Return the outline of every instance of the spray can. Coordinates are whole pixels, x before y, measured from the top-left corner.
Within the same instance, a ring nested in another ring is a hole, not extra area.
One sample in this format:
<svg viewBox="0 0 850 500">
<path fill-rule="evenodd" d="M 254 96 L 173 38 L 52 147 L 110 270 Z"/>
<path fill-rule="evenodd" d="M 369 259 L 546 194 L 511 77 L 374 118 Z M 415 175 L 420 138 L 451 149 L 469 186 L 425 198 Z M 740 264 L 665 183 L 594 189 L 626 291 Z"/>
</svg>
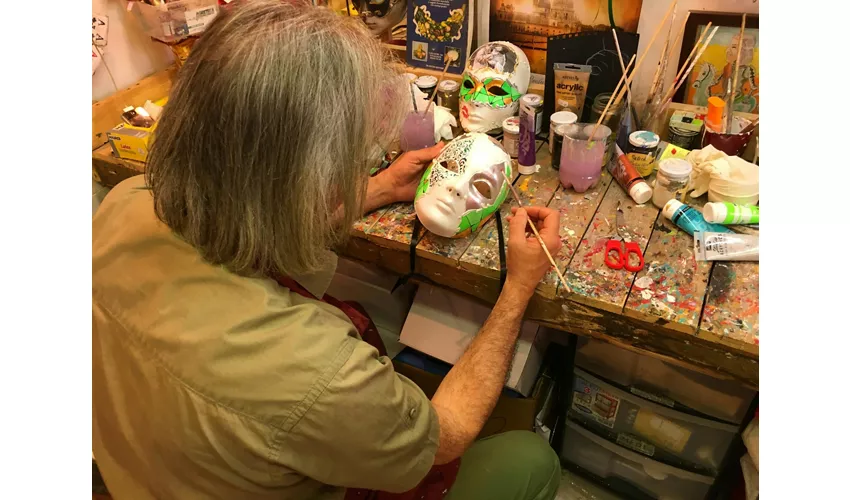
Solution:
<svg viewBox="0 0 850 500">
<path fill-rule="evenodd" d="M 542 104 L 542 99 L 539 95 L 533 94 L 526 94 L 520 99 L 519 108 L 520 129 L 519 136 L 519 140 L 518 169 L 520 174 L 528 175 L 537 171 L 536 160 L 536 144 L 535 140 L 536 128 L 536 115 Z"/>
<path fill-rule="evenodd" d="M 692 236 L 697 232 L 734 233 L 731 230 L 724 226 L 706 222 L 701 213 L 697 210 L 675 199 L 670 199 L 664 206 L 662 210 L 663 215 L 669 219 L 680 228 Z"/>
</svg>

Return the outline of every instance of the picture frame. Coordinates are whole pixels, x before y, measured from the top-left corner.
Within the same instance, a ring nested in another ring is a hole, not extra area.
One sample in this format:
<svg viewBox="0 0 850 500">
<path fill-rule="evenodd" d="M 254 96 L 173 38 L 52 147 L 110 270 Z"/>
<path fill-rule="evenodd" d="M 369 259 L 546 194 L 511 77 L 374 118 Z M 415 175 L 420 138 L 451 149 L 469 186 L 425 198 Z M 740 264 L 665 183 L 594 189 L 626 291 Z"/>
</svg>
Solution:
<svg viewBox="0 0 850 500">
<path fill-rule="evenodd" d="M 726 92 L 728 79 L 734 77 L 733 72 L 743 13 L 691 11 L 684 32 L 678 67 L 682 67 L 700 35 L 709 22 L 719 28 L 705 52 L 697 61 L 692 70 L 674 97 L 674 102 L 706 107 L 708 98 L 712 96 L 723 97 Z M 737 89 L 735 89 L 734 110 L 758 115 L 759 103 L 759 57 L 758 14 L 747 14 L 745 27 L 742 57 Z"/>
</svg>

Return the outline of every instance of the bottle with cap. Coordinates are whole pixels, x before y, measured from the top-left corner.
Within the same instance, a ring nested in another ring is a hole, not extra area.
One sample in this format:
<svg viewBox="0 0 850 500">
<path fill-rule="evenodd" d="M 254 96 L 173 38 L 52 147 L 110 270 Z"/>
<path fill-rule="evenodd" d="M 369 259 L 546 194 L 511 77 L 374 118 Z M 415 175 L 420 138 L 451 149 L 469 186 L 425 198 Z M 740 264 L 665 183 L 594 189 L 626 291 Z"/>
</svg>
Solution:
<svg viewBox="0 0 850 500">
<path fill-rule="evenodd" d="M 710 232 L 731 233 L 731 230 L 724 226 L 707 222 L 699 211 L 675 199 L 670 199 L 664 206 L 661 213 L 680 228 L 692 236 L 697 232 Z"/>
<path fill-rule="evenodd" d="M 536 156 L 536 139 L 537 121 L 536 117 L 539 109 L 542 105 L 542 98 L 538 95 L 529 93 L 520 98 L 519 107 L 519 114 L 520 128 L 519 137 L 518 170 L 521 174 L 526 175 L 534 173 L 537 169 Z"/>
<path fill-rule="evenodd" d="M 416 86 L 430 99 L 435 91 L 437 83 L 437 77 L 430 75 L 424 75 L 418 77 L 415 81 Z"/>
<path fill-rule="evenodd" d="M 711 202 L 705 204 L 702 211 L 705 220 L 711 223 L 728 224 L 759 224 L 759 220 L 760 210 L 758 206 L 746 206 L 725 202 Z"/>
<path fill-rule="evenodd" d="M 723 123 L 725 103 L 721 98 L 714 96 L 708 99 L 708 112 L 706 116 L 705 123 L 706 129 L 716 133 L 722 133 L 724 127 Z"/>
<path fill-rule="evenodd" d="M 552 158 L 552 166 L 557 170 L 559 167 L 559 159 L 561 150 L 561 146 L 563 142 L 562 134 L 559 139 L 555 131 L 558 126 L 571 124 L 577 122 L 578 116 L 574 113 L 570 111 L 560 111 L 553 113 L 550 117 L 549 146 L 550 157 Z"/>
<path fill-rule="evenodd" d="M 629 135 L 629 148 L 627 155 L 632 164 L 641 176 L 646 177 L 650 175 L 654 169 L 658 146 L 660 142 L 660 137 L 653 132 L 645 130 L 636 131 Z"/>
<path fill-rule="evenodd" d="M 670 158 L 659 162 L 652 198 L 653 204 L 659 208 L 663 208 L 668 201 L 676 197 L 678 193 L 682 192 L 688 184 L 693 167 L 689 161 L 679 158 Z"/>
<path fill-rule="evenodd" d="M 638 204 L 643 204 L 650 200 L 653 195 L 653 190 L 636 170 L 620 147 L 615 143 L 616 161 L 612 159 L 607 165 L 608 170 L 620 186 L 629 193 L 630 197 Z"/>
<path fill-rule="evenodd" d="M 519 117 L 513 116 L 505 119 L 502 124 L 503 135 L 502 140 L 503 149 L 513 158 L 518 157 L 519 147 L 519 131 L 520 133 Z"/>
</svg>

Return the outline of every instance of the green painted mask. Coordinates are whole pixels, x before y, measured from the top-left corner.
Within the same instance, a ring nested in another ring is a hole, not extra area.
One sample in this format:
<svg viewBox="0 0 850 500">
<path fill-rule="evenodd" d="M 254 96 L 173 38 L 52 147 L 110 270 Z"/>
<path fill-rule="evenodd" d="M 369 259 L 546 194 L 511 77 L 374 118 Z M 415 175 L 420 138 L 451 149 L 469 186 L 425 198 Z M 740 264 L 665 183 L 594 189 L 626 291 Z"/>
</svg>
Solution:
<svg viewBox="0 0 850 500">
<path fill-rule="evenodd" d="M 512 174 L 510 157 L 496 140 L 483 133 L 467 133 L 452 140 L 425 171 L 416 193 L 415 202 L 416 212 L 422 223 L 430 231 L 443 237 L 460 237 L 478 229 L 500 206 L 506 198 L 509 189 L 506 184 L 505 175 L 510 178 Z"/>
</svg>

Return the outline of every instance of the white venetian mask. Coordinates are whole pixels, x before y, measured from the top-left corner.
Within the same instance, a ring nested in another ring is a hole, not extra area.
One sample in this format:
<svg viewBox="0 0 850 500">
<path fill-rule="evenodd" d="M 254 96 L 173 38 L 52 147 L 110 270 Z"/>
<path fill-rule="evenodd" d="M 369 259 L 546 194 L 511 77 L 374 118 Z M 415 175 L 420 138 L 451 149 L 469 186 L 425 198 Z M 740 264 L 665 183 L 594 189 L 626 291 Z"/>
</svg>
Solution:
<svg viewBox="0 0 850 500">
<path fill-rule="evenodd" d="M 504 175 L 511 177 L 511 158 L 497 141 L 482 133 L 466 133 L 449 142 L 424 173 L 415 197 L 415 210 L 424 227 L 437 235 L 447 237 L 462 237 L 479 228 L 503 204 L 509 189 Z"/>
<path fill-rule="evenodd" d="M 487 132 L 494 129 L 500 129 L 504 119 L 517 114 L 519 99 L 528 89 L 530 78 L 530 66 L 527 58 L 520 48 L 508 42 L 499 41 L 485 44 L 478 48 L 470 57 L 464 72 L 460 92 L 460 119 L 463 129 L 468 132 Z"/>
</svg>

